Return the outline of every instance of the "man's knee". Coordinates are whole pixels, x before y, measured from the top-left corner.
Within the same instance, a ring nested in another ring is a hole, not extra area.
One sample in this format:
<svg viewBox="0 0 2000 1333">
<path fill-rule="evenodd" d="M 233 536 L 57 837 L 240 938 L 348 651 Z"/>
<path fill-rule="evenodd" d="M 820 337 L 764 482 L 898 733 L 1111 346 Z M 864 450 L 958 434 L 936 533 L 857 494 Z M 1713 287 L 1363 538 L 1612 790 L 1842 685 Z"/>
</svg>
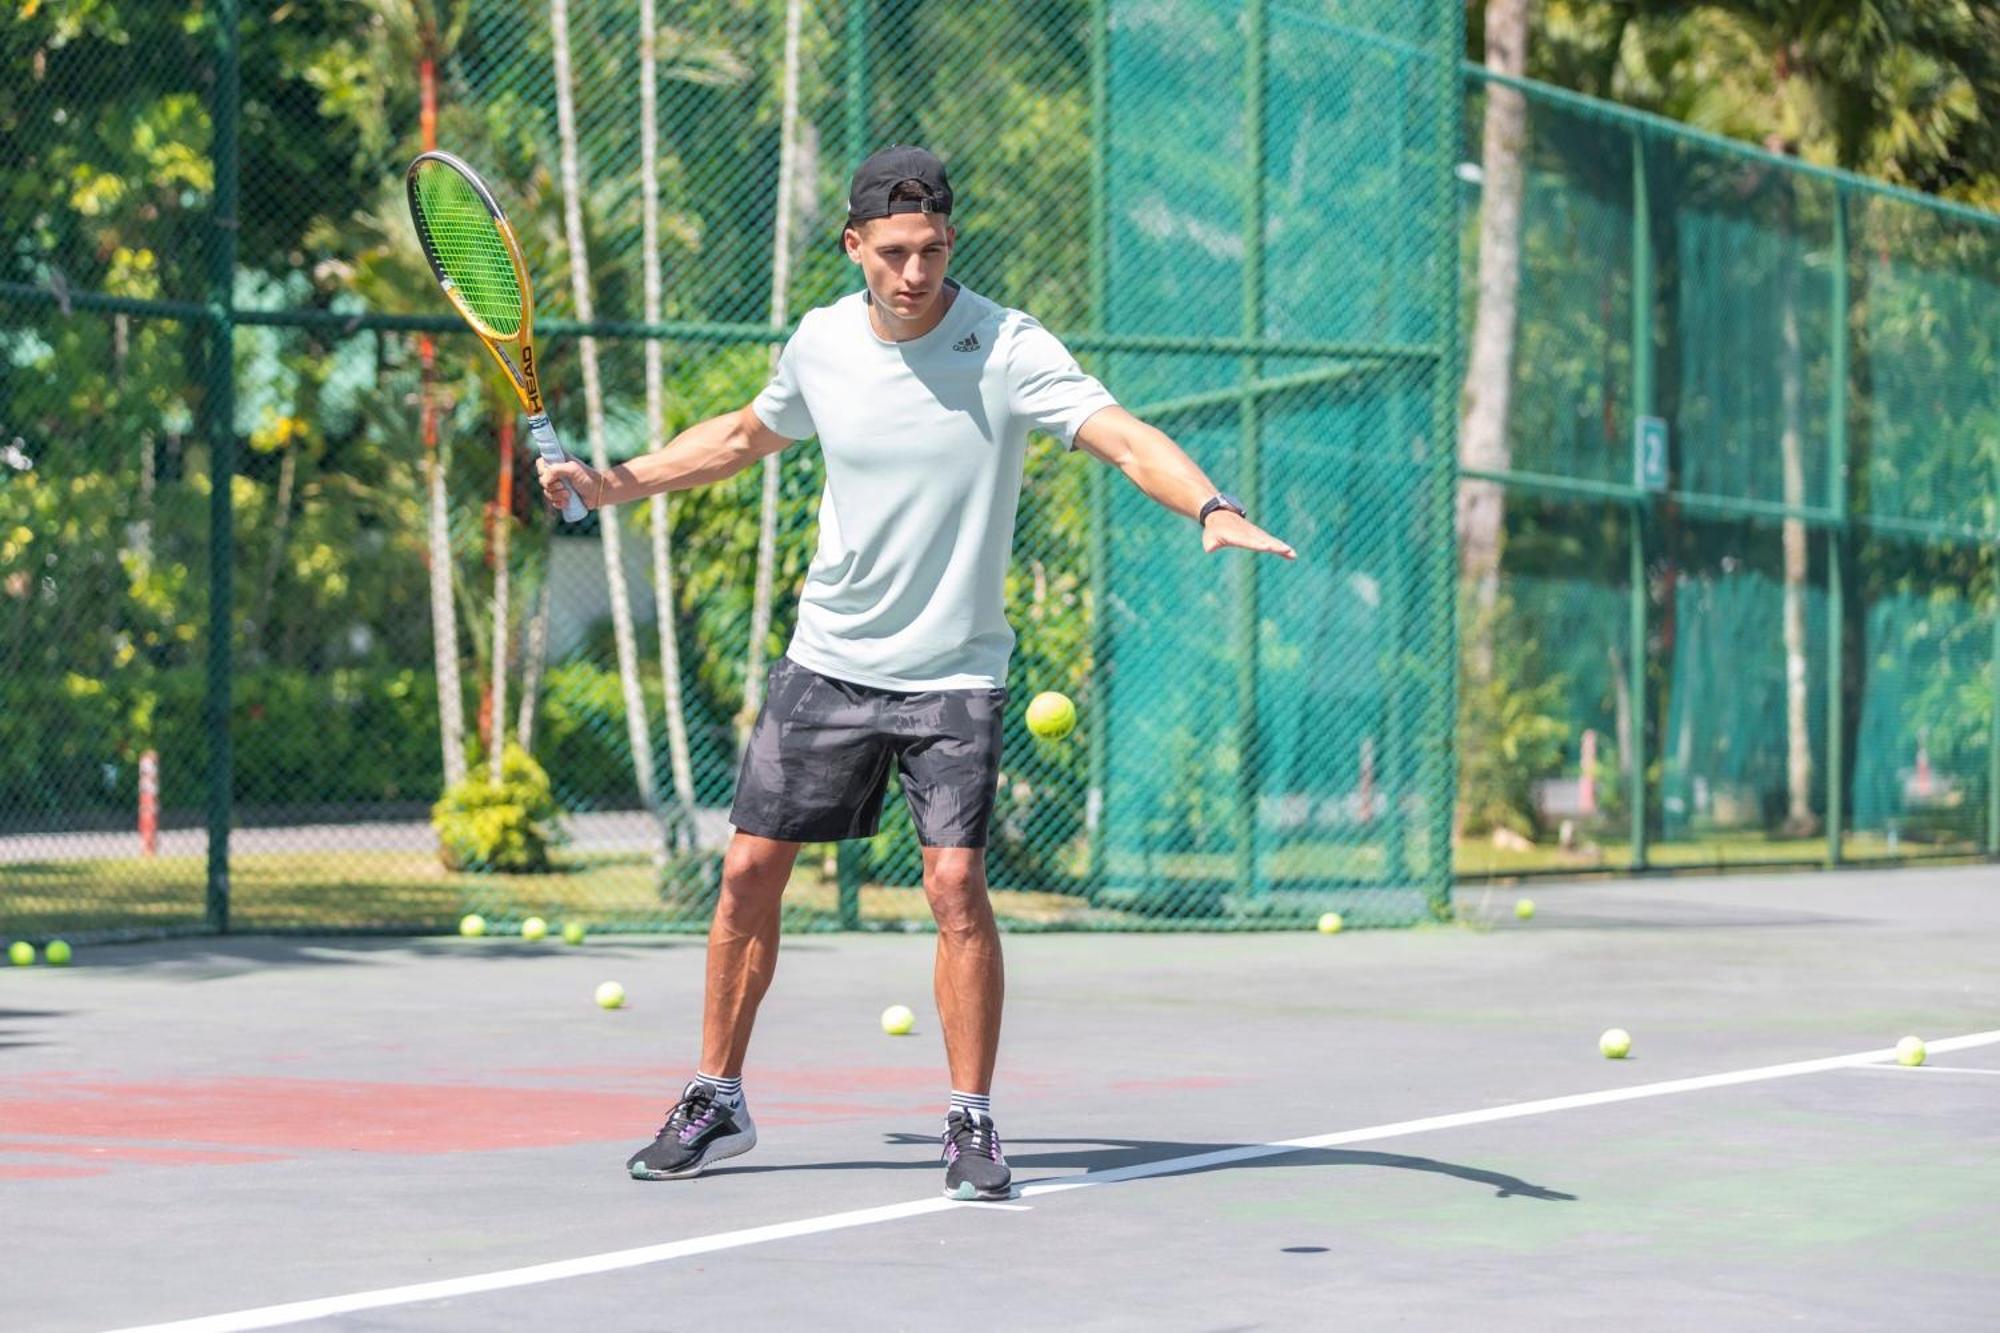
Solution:
<svg viewBox="0 0 2000 1333">
<path fill-rule="evenodd" d="M 982 854 L 978 849 L 937 849 L 927 859 L 925 883 L 928 898 L 939 929 L 950 934 L 975 934 L 991 929 L 992 921 Z"/>
<path fill-rule="evenodd" d="M 725 902 L 737 905 L 765 905 L 783 892 L 798 850 L 796 844 L 738 834 L 731 842 L 725 852 L 722 865 L 722 894 Z"/>
</svg>

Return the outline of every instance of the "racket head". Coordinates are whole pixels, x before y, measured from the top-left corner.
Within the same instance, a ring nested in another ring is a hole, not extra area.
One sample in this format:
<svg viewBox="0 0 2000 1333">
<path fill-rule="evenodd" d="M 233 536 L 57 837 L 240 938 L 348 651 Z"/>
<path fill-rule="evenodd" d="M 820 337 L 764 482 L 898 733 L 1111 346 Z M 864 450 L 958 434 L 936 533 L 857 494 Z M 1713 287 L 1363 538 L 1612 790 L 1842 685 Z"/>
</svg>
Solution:
<svg viewBox="0 0 2000 1333">
<path fill-rule="evenodd" d="M 531 292 L 518 244 L 493 193 L 470 166 L 449 153 L 429 151 L 414 159 L 405 177 L 408 203 L 423 252 L 446 295 L 474 330 L 492 341 L 520 340 L 531 321 Z"/>
</svg>

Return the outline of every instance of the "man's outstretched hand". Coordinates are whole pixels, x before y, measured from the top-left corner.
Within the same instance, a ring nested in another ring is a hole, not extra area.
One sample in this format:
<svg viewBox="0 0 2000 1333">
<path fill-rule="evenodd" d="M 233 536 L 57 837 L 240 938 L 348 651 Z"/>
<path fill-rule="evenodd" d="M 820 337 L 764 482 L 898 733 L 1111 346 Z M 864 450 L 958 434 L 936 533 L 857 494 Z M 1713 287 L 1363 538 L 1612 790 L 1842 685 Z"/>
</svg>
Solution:
<svg viewBox="0 0 2000 1333">
<path fill-rule="evenodd" d="M 1202 539 L 1205 552 L 1211 553 L 1221 549 L 1232 548 L 1275 554 L 1287 560 L 1296 560 L 1296 552 L 1291 546 L 1228 509 L 1216 509 L 1203 526 Z"/>
</svg>

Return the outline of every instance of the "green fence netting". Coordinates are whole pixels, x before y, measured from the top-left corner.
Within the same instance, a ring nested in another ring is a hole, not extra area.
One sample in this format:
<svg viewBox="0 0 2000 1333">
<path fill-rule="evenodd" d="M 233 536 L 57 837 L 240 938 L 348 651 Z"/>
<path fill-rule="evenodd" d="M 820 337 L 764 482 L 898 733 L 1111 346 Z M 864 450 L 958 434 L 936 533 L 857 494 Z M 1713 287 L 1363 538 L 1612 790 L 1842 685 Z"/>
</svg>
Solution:
<svg viewBox="0 0 2000 1333">
<path fill-rule="evenodd" d="M 2000 852 L 1995 543 L 2000 534 L 1999 219 L 1798 164 L 1614 107 L 1469 70 L 1468 144 L 1493 96 L 1526 99 L 1518 316 L 1507 466 L 1488 473 L 1506 492 L 1505 547 L 1489 631 L 1497 678 L 1462 689 L 1459 872 L 1476 874 L 1901 859 Z M 1468 170 L 1460 190 L 1469 331 L 1483 201 L 1481 172 Z M 1640 457 L 1642 418 L 1654 418 L 1664 466 L 1648 476 Z M 1468 646 L 1483 632 L 1468 614 Z"/>
</svg>

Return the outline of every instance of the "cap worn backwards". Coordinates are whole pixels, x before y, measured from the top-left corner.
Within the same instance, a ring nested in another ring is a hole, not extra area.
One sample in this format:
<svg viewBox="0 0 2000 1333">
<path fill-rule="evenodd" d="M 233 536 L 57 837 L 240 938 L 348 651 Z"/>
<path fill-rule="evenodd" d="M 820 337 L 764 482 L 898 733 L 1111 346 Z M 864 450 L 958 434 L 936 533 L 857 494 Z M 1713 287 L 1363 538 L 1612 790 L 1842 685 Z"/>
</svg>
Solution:
<svg viewBox="0 0 2000 1333">
<path fill-rule="evenodd" d="M 953 195 L 943 163 L 933 154 L 920 146 L 897 144 L 883 148 L 870 155 L 855 172 L 850 186 L 848 204 L 849 223 L 857 223 L 902 213 L 951 214 Z M 891 201 L 891 193 L 904 181 L 916 181 L 924 190 L 922 198 Z"/>
</svg>

